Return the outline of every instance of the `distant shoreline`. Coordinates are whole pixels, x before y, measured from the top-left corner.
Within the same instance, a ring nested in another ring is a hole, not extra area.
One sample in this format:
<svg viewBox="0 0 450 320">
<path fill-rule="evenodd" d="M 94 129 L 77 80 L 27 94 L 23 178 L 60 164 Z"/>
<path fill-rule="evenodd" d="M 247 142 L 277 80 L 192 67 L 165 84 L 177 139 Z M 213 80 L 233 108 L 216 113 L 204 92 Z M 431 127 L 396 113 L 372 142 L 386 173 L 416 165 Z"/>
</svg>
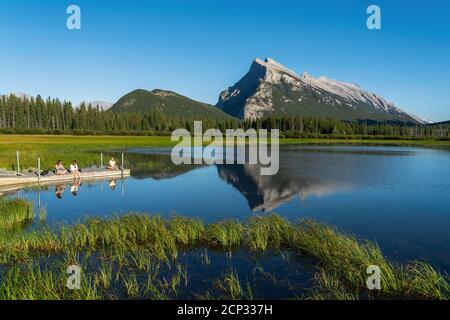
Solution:
<svg viewBox="0 0 450 320">
<path fill-rule="evenodd" d="M 178 142 L 172 142 L 170 136 L 110 136 L 104 135 L 100 136 L 58 135 L 0 135 L 0 168 L 16 171 L 16 151 L 20 152 L 20 169 L 37 168 L 37 159 L 41 158 L 42 169 L 54 169 L 55 161 L 60 159 L 65 163 L 70 163 L 75 158 L 82 167 L 87 167 L 100 161 L 100 153 L 104 152 L 105 160 L 107 156 L 118 156 L 117 150 L 121 149 L 163 147 L 169 148 L 175 146 Z M 329 137 L 309 138 L 280 138 L 280 145 L 345 145 L 354 146 L 400 146 L 450 149 L 450 140 L 439 140 L 411 138 L 400 139 L 396 137 L 370 137 L 356 138 L 347 137 L 333 138 Z"/>
<path fill-rule="evenodd" d="M 97 135 L 57 134 L 4 134 L 0 133 L 0 143 L 4 144 L 15 143 L 30 143 L 39 142 L 47 145 L 51 145 L 52 141 L 57 144 L 64 142 L 74 142 L 77 146 L 79 143 L 74 140 L 87 139 L 86 143 L 97 143 L 120 146 L 123 142 L 131 146 L 142 146 L 142 143 L 151 143 L 147 147 L 174 146 L 178 142 L 172 142 L 170 134 L 152 135 L 142 135 L 138 134 L 134 135 L 104 134 Z M 357 136 L 347 135 L 309 135 L 311 136 L 299 138 L 280 137 L 280 144 L 357 144 L 404 145 L 439 145 L 450 146 L 450 138 L 436 137 L 420 137 L 361 135 Z"/>
</svg>

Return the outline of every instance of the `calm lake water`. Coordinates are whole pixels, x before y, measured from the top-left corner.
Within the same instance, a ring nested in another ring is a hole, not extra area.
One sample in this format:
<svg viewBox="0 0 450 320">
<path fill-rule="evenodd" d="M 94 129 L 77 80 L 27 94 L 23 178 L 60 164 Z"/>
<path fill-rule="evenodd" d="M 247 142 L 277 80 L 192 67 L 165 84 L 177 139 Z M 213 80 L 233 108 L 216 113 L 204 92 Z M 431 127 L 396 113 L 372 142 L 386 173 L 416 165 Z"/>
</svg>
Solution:
<svg viewBox="0 0 450 320">
<path fill-rule="evenodd" d="M 49 224 L 80 221 L 87 216 L 97 216 L 119 214 L 131 212 L 147 212 L 169 215 L 175 212 L 184 215 L 199 217 L 208 222 L 226 218 L 244 219 L 250 215 L 274 212 L 293 220 L 305 217 L 327 222 L 345 231 L 377 242 L 388 257 L 396 262 L 405 262 L 417 259 L 428 261 L 442 271 L 450 272 L 450 150 L 396 147 L 315 146 L 283 146 L 280 153 L 280 170 L 276 176 L 259 176 L 259 167 L 250 165 L 190 166 L 174 166 L 166 149 L 138 149 L 126 151 L 126 161 L 133 171 L 131 177 L 124 180 L 85 183 L 80 186 L 76 197 L 71 194 L 71 185 L 23 190 L 12 196 L 24 197 L 45 208 Z"/>
</svg>

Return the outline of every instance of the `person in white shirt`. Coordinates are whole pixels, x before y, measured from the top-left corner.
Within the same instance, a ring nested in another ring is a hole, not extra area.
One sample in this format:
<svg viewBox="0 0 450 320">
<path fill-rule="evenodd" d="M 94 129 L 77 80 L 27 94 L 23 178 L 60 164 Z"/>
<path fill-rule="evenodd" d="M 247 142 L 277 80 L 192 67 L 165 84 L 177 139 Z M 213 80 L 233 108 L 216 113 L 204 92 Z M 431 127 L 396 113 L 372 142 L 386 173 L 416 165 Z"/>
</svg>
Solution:
<svg viewBox="0 0 450 320">
<path fill-rule="evenodd" d="M 109 162 L 109 164 L 106 168 L 110 170 L 118 170 L 119 168 L 116 161 L 114 157 L 113 156 Z"/>
<path fill-rule="evenodd" d="M 75 159 L 70 166 L 69 169 L 70 173 L 72 173 L 73 174 L 75 179 L 81 179 L 81 174 L 78 168 L 77 162 Z"/>
</svg>

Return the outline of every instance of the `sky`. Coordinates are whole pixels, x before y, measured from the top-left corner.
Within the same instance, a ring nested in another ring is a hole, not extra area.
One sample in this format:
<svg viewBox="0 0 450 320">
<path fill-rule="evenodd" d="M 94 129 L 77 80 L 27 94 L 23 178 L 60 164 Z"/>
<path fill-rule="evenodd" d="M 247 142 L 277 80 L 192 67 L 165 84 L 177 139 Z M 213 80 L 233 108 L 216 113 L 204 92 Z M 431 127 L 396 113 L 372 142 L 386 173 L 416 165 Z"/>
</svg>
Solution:
<svg viewBox="0 0 450 320">
<path fill-rule="evenodd" d="M 366 90 L 379 94 L 406 111 L 434 121 L 450 121 L 450 1 L 362 0 L 294 0 L 261 1 L 245 0 L 161 0 L 157 1 L 131 0 L 1 0 L 0 5 L 0 93 L 19 92 L 69 100 L 76 104 L 82 101 L 104 100 L 114 102 L 126 93 L 139 88 L 151 90 L 157 88 L 171 90 L 204 102 L 215 104 L 221 91 L 237 82 L 248 70 L 253 59 L 271 57 L 300 74 L 306 71 L 314 76 L 324 76 L 341 81 L 356 83 Z M 366 27 L 367 7 L 376 3 L 381 9 L 381 30 L 370 30 Z M 70 30 L 66 27 L 67 7 L 74 4 L 81 8 L 81 30 Z"/>
</svg>

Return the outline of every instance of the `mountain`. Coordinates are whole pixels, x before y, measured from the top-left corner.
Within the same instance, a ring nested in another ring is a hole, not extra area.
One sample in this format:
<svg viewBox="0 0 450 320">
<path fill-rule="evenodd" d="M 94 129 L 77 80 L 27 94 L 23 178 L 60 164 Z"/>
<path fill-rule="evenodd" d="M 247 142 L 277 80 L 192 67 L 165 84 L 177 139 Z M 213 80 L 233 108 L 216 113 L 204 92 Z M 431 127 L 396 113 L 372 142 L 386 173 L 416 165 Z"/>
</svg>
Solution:
<svg viewBox="0 0 450 320">
<path fill-rule="evenodd" d="M 157 89 L 150 91 L 139 89 L 127 94 L 121 98 L 112 106 L 111 111 L 120 112 L 146 112 L 160 110 L 168 116 L 191 119 L 202 119 L 206 118 L 223 119 L 227 119 L 231 117 L 218 108 L 208 104 L 196 101 L 171 91 L 168 91 Z"/>
<path fill-rule="evenodd" d="M 355 84 L 341 82 L 323 77 L 315 78 L 306 72 L 301 76 L 272 59 L 268 58 L 263 61 L 259 59 L 254 60 L 247 74 L 238 82 L 221 93 L 216 106 L 227 113 L 236 117 L 248 119 L 257 119 L 273 115 L 298 115 L 308 117 L 333 118 L 343 120 L 389 121 L 419 124 L 423 124 L 427 122 L 398 108 L 378 95 L 365 91 Z"/>
<path fill-rule="evenodd" d="M 450 120 L 446 121 L 438 122 L 434 122 L 429 124 L 430 126 L 437 125 L 450 125 Z"/>
<path fill-rule="evenodd" d="M 84 101 L 74 107 L 76 108 L 79 108 L 81 104 L 82 103 L 84 102 L 87 107 L 90 104 L 94 107 L 98 106 L 103 110 L 105 111 L 111 108 L 113 104 L 114 103 L 103 101 Z M 26 93 L 16 92 L 12 92 L 9 94 L 17 97 L 21 99 L 30 99 L 34 97 Z"/>
<path fill-rule="evenodd" d="M 8 96 L 11 95 L 21 99 L 30 99 L 32 96 L 26 93 L 18 92 L 10 92 L 12 93 L 8 93 L 10 94 L 6 96 Z"/>
<path fill-rule="evenodd" d="M 80 107 L 81 103 L 83 103 L 84 102 L 87 107 L 90 103 L 93 108 L 98 106 L 101 110 L 105 111 L 110 109 L 113 105 L 113 103 L 111 102 L 104 101 L 98 100 L 100 101 L 84 101 L 77 105 L 76 108 Z"/>
<path fill-rule="evenodd" d="M 444 128 L 450 129 L 450 120 L 447 121 L 437 122 L 430 123 L 426 125 L 427 127 L 438 128 Z"/>
</svg>

